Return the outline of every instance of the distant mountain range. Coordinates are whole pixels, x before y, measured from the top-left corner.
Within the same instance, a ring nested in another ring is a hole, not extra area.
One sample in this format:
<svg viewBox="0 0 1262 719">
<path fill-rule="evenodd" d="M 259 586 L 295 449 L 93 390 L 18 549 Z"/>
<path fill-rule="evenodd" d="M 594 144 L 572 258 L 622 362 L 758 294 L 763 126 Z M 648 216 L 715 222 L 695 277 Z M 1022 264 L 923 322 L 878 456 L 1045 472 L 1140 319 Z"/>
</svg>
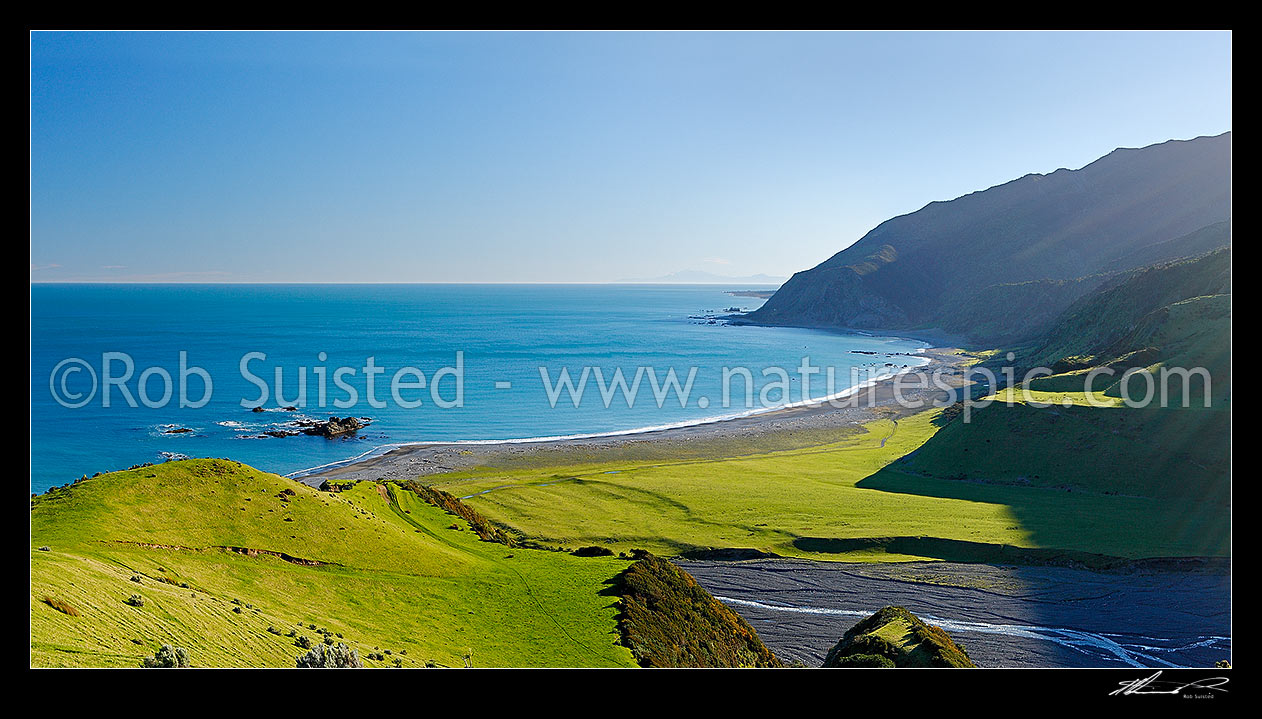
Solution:
<svg viewBox="0 0 1262 719">
<path fill-rule="evenodd" d="M 1047 175 L 1034 174 L 946 202 L 932 202 L 920 210 L 884 222 L 855 243 L 814 268 L 797 273 L 764 305 L 746 318 L 760 324 L 893 330 L 942 329 L 983 345 L 1031 342 L 1050 330 L 1069 307 L 1122 274 L 1138 268 L 1205 253 L 1230 245 L 1231 133 L 1216 136 L 1167 142 L 1139 149 L 1119 149 L 1078 170 L 1061 169 Z"/>
<path fill-rule="evenodd" d="M 760 274 L 745 276 L 725 276 L 698 270 L 683 270 L 658 277 L 619 280 L 620 283 L 653 283 L 676 284 L 773 284 L 778 285 L 783 283 L 787 278 Z"/>
</svg>

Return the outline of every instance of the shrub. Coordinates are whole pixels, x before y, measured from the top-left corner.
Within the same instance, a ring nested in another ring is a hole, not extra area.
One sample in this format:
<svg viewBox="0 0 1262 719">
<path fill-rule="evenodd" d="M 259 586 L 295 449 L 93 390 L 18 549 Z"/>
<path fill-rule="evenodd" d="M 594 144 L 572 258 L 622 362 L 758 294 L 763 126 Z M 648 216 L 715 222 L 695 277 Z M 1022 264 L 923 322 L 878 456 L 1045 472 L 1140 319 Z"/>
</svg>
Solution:
<svg viewBox="0 0 1262 719">
<path fill-rule="evenodd" d="M 471 507 L 465 504 L 456 497 L 444 491 L 427 486 L 415 481 L 408 481 L 404 486 L 422 498 L 428 503 L 465 520 L 480 538 L 485 541 L 501 543 L 511 548 L 516 546 L 517 540 L 499 527 L 495 526 L 486 518 Z M 455 529 L 461 529 L 456 524 Z"/>
<path fill-rule="evenodd" d="M 614 556 L 614 552 L 606 547 L 598 546 L 588 546 L 576 549 L 571 552 L 572 555 L 580 557 L 593 557 Z"/>
<path fill-rule="evenodd" d="M 142 668 L 187 668 L 191 666 L 186 649 L 163 644 L 154 656 L 143 658 Z"/>
<path fill-rule="evenodd" d="M 311 649 L 313 646 L 313 644 L 309 637 L 305 635 L 299 635 L 295 641 L 295 645 L 301 648 L 306 649 Z"/>
<path fill-rule="evenodd" d="M 632 555 L 637 561 L 615 578 L 615 587 L 622 600 L 619 619 L 620 643 L 630 649 L 638 664 L 643 667 L 779 667 L 783 665 L 759 638 L 755 630 L 735 612 L 709 594 L 686 572 L 670 562 L 640 550 L 633 550 Z"/>
<path fill-rule="evenodd" d="M 129 580 L 138 584 L 142 582 L 142 577 L 139 575 L 132 575 Z"/>
<path fill-rule="evenodd" d="M 334 645 L 317 645 L 305 654 L 296 657 L 296 668 L 362 668 L 362 663 L 356 650 L 349 648 L 345 643 L 338 643 Z"/>
<path fill-rule="evenodd" d="M 144 598 L 138 594 L 133 594 L 124 602 L 127 604 L 134 607 L 143 607 L 145 603 Z"/>
</svg>

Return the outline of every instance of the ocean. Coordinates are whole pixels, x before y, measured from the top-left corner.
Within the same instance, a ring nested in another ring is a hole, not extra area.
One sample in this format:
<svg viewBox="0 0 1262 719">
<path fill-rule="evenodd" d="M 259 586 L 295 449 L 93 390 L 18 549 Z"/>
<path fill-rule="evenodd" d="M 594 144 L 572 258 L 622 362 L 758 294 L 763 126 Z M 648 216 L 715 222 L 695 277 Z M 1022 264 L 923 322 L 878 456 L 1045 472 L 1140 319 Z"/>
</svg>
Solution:
<svg viewBox="0 0 1262 719">
<path fill-rule="evenodd" d="M 94 473 L 181 457 L 226 457 L 281 474 L 297 473 L 411 442 L 513 440 L 634 432 L 734 416 L 841 393 L 854 384 L 923 363 L 920 341 L 855 333 L 732 325 L 716 317 L 757 307 L 764 301 L 727 292 L 767 288 L 703 285 L 37 285 L 31 285 L 31 485 L 34 494 Z M 356 434 L 330 439 L 300 431 L 331 416 L 369 418 L 372 423 Z"/>
</svg>

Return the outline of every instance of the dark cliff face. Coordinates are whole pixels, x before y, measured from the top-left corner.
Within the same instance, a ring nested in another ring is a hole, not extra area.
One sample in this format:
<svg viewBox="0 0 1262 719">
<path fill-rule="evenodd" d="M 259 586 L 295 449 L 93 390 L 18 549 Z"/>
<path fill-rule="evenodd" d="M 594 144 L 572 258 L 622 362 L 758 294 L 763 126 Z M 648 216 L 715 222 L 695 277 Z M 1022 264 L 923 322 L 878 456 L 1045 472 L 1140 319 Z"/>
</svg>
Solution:
<svg viewBox="0 0 1262 719">
<path fill-rule="evenodd" d="M 1080 294 L 1068 291 L 1050 292 L 1044 280 L 1061 281 L 1120 271 L 1185 255 L 1191 245 L 1204 252 L 1220 238 L 1226 244 L 1230 233 L 1195 233 L 1230 218 L 1230 132 L 1219 136 L 1168 142 L 1140 149 L 1119 149 L 1081 169 L 1031 175 L 947 202 L 934 202 L 916 212 L 885 221 L 854 244 L 814 268 L 796 274 L 748 320 L 768 324 L 893 329 L 974 324 L 985 317 L 965 318 L 960 313 L 993 312 L 1002 318 L 1008 306 L 1021 307 L 1022 301 L 986 307 L 985 296 L 1018 298 L 1024 288 L 997 292 L 992 288 L 1032 283 L 1028 289 L 1067 306 Z M 1013 310 L 1004 334 L 1018 337 L 1036 331 L 1024 314 Z M 1046 316 L 1065 308 L 1044 305 Z"/>
</svg>

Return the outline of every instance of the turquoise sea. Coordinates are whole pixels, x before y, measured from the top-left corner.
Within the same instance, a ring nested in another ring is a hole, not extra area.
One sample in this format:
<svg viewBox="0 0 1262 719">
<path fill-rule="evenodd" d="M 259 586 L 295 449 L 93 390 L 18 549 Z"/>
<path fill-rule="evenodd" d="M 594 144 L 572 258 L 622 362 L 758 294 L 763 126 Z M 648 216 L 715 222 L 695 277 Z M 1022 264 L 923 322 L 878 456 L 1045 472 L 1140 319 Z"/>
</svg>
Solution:
<svg viewBox="0 0 1262 719">
<path fill-rule="evenodd" d="M 231 458 L 284 475 L 418 441 L 483 441 L 629 432 L 733 416 L 794 402 L 840 393 L 859 380 L 918 364 L 919 341 L 802 329 L 741 326 L 707 318 L 734 308 L 753 309 L 763 300 L 726 293 L 752 287 L 644 285 L 38 285 L 31 286 L 31 486 L 36 493 L 82 476 L 182 456 Z M 268 436 L 298 430 L 302 422 L 350 415 L 371 418 L 369 427 L 352 437 Z M 577 407 L 559 379 L 565 369 L 575 390 L 587 375 Z M 755 391 L 747 399 L 745 374 L 723 368 L 746 368 Z M 379 370 L 368 390 L 368 358 Z M 627 396 L 638 374 L 641 381 L 631 403 Z M 803 358 L 820 371 L 802 374 Z M 627 390 L 615 383 L 620 368 Z M 212 379 L 208 397 L 203 376 Z M 679 385 L 668 382 L 672 368 Z"/>
</svg>

